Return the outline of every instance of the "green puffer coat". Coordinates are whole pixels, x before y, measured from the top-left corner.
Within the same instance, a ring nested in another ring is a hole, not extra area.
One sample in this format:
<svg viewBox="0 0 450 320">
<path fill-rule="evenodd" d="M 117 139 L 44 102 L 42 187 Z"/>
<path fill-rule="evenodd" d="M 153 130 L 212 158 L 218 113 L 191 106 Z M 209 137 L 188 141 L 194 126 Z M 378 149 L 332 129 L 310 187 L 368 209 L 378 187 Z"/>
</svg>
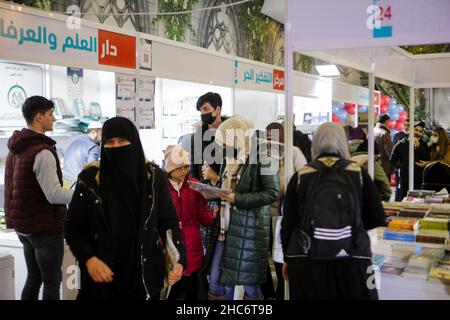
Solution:
<svg viewBox="0 0 450 320">
<path fill-rule="evenodd" d="M 278 169 L 272 170 L 268 159 L 261 159 L 262 164 L 245 164 L 241 176 L 238 180 L 235 195 L 235 202 L 230 209 L 230 219 L 229 228 L 226 237 L 224 251 L 222 259 L 222 269 L 220 282 L 226 285 L 257 285 L 266 282 L 266 270 L 269 246 L 270 230 L 270 205 L 277 200 L 279 189 L 279 178 L 277 173 Z"/>
</svg>

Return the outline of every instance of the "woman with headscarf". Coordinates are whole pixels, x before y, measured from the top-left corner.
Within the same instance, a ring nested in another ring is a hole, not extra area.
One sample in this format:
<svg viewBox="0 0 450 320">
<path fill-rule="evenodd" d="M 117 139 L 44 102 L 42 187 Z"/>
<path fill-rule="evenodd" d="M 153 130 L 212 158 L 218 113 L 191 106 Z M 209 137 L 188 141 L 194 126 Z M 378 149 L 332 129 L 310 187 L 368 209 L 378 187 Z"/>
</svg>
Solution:
<svg viewBox="0 0 450 320">
<path fill-rule="evenodd" d="M 263 298 L 260 285 L 266 281 L 266 268 L 270 231 L 270 218 L 269 207 L 278 197 L 278 183 L 277 166 L 272 166 L 270 159 L 260 154 L 256 154 L 255 136 L 253 124 L 244 118 L 236 116 L 225 121 L 218 127 L 215 142 L 225 150 L 226 165 L 221 176 L 222 189 L 231 190 L 230 194 L 223 193 L 221 197 L 222 201 L 220 211 L 220 230 L 215 236 L 215 240 L 213 256 L 211 267 L 209 300 L 233 300 L 235 285 L 243 285 L 245 290 L 245 299 L 258 300 Z"/>
<path fill-rule="evenodd" d="M 185 265 L 185 252 L 176 212 L 168 189 L 166 177 L 157 166 L 146 161 L 137 129 L 129 119 L 116 117 L 106 121 L 103 127 L 101 154 L 101 160 L 87 166 L 79 175 L 72 201 L 69 207 L 67 220 L 65 226 L 65 238 L 72 252 L 79 262 L 81 273 L 81 288 L 77 299 L 159 299 L 166 272 L 162 243 L 167 230 L 171 229 L 175 245 L 181 258 L 167 277 L 170 286 L 180 279 Z"/>
<path fill-rule="evenodd" d="M 282 278 L 282 268 L 281 253 L 274 252 L 273 248 L 274 246 L 280 248 L 279 243 L 279 227 L 278 227 L 281 217 L 281 210 L 284 199 L 285 185 L 285 171 L 284 150 L 285 146 L 284 141 L 284 128 L 282 124 L 277 122 L 273 122 L 266 126 L 267 149 L 272 159 L 279 161 L 278 174 L 280 183 L 279 186 L 279 199 L 271 205 L 270 211 L 271 215 L 271 230 L 272 230 L 270 243 L 272 244 L 274 239 L 275 242 L 271 249 L 272 260 L 274 261 L 275 270 L 278 279 L 276 289 L 273 279 L 272 281 L 271 271 L 268 263 L 267 268 L 268 276 L 267 281 L 262 287 L 264 295 L 266 295 L 266 299 L 271 297 L 280 300 L 284 300 L 284 282 Z M 295 172 L 299 170 L 308 163 L 307 162 L 306 158 L 301 150 L 292 144 L 292 160 L 293 168 Z"/>
<path fill-rule="evenodd" d="M 312 149 L 313 160 L 292 177 L 287 187 L 281 231 L 284 256 L 283 274 L 289 281 L 290 300 L 311 299 L 377 299 L 376 285 L 372 280 L 370 240 L 366 231 L 384 224 L 384 213 L 376 187 L 367 173 L 358 164 L 348 160 L 350 158 L 347 141 L 342 127 L 333 123 L 325 123 L 318 128 L 314 137 Z M 340 178 L 344 185 L 334 193 L 328 192 L 336 181 L 326 177 Z M 341 229 L 342 220 L 349 226 Z M 327 228 L 322 226 L 327 223 L 331 224 Z M 329 201 L 323 201 L 328 197 Z M 329 213 L 328 217 L 324 212 Z"/>
</svg>

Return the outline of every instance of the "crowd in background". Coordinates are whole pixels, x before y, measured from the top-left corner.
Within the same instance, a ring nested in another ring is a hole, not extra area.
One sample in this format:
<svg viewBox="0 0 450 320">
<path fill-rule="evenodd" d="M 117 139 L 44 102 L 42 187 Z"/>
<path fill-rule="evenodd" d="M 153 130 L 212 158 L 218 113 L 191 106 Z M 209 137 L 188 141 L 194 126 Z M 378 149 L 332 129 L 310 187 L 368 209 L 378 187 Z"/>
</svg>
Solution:
<svg viewBox="0 0 450 320">
<path fill-rule="evenodd" d="M 107 299 L 234 300 L 236 286 L 243 286 L 246 300 L 284 299 L 284 279 L 289 280 L 290 299 L 377 299 L 377 290 L 366 285 L 371 273 L 367 271 L 371 264 L 370 242 L 366 231 L 385 224 L 381 200 L 391 200 L 391 175 L 395 174 L 396 187 L 395 200 L 402 200 L 408 190 L 409 142 L 408 127 L 392 139 L 387 125 L 388 115 L 381 115 L 375 128 L 375 170 L 373 180 L 368 174 L 368 149 L 367 130 L 329 123 L 322 124 L 315 132 L 313 140 L 298 130 L 286 133 L 282 123 L 268 123 L 265 131 L 255 130 L 252 122 L 240 116 L 226 117 L 222 115 L 222 100 L 219 94 L 209 92 L 199 98 L 196 107 L 201 117 L 201 124 L 183 145 L 171 145 L 166 148 L 162 168 L 146 160 L 137 129 L 130 120 L 118 117 L 90 125 L 87 134 L 75 140 L 65 154 L 64 169 L 77 178 L 71 190 L 64 188 L 62 170 L 55 148 L 56 142 L 44 134 L 54 126 L 53 103 L 42 97 L 29 97 L 21 108 L 28 127 L 14 133 L 8 143 L 9 150 L 5 178 L 5 209 L 7 226 L 16 230 L 23 245 L 28 274 L 21 299 L 37 299 L 43 283 L 43 299 L 58 299 L 65 240 L 79 263 L 81 278 L 80 299 Z M 428 145 L 424 140 L 424 123 L 414 123 L 414 188 L 421 188 L 425 178 L 424 171 L 437 163 L 450 168 L 450 143 L 445 129 L 433 128 Z M 284 177 L 286 161 L 292 162 L 295 173 L 289 182 Z M 293 134 L 293 146 L 286 146 L 284 142 L 287 134 Z M 284 148 L 292 148 L 292 159 L 284 159 Z M 191 186 L 199 183 L 211 186 L 200 191 Z M 221 188 L 220 192 L 212 192 L 213 187 Z"/>
</svg>

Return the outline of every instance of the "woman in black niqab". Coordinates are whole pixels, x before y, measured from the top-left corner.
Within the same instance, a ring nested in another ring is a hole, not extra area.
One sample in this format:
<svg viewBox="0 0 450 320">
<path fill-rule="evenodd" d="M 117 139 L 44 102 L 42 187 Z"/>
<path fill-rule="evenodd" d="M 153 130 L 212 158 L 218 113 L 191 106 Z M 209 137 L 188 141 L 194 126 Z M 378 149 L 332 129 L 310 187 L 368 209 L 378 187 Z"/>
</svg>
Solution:
<svg viewBox="0 0 450 320">
<path fill-rule="evenodd" d="M 141 295 L 145 295 L 141 276 L 139 247 L 141 230 L 139 226 L 143 225 L 144 214 L 148 211 L 147 191 L 146 180 L 145 157 L 137 129 L 131 121 L 122 117 L 114 117 L 105 122 L 102 131 L 102 140 L 100 170 L 100 194 L 103 201 L 102 205 L 107 217 L 113 236 L 114 257 L 112 269 L 114 275 L 112 284 L 115 298 L 137 298 Z M 119 145 L 108 143 L 113 140 L 120 141 Z"/>
</svg>

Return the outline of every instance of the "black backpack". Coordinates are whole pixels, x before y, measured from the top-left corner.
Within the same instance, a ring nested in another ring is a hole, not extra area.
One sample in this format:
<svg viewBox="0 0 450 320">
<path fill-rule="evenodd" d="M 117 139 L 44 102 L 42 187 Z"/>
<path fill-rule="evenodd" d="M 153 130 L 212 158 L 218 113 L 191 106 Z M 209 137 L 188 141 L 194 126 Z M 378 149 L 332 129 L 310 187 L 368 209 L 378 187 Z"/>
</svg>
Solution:
<svg viewBox="0 0 450 320">
<path fill-rule="evenodd" d="M 286 254 L 286 258 L 301 257 L 308 257 L 312 259 L 337 259 L 353 257 L 370 258 L 370 242 L 362 221 L 362 175 L 360 166 L 348 160 L 339 159 L 334 164 L 330 161 L 329 166 L 321 161 L 314 161 L 308 164 L 313 175 L 311 182 L 307 187 L 306 195 L 302 209 L 302 218 L 299 224 L 292 233 Z M 298 173 L 298 186 L 300 186 L 301 173 Z"/>
</svg>

